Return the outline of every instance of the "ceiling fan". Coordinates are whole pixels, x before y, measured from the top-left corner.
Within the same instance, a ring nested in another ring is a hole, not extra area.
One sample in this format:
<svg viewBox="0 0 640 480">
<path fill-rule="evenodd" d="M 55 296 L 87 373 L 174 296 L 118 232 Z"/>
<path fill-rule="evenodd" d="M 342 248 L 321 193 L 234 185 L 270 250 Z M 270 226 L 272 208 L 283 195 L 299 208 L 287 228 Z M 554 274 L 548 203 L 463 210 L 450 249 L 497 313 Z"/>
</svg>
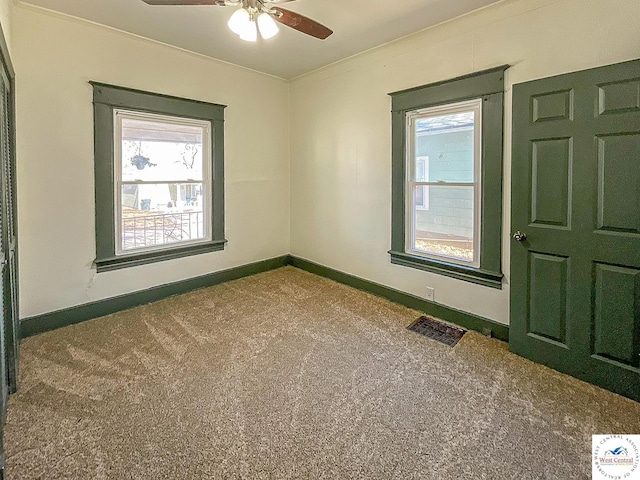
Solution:
<svg viewBox="0 0 640 480">
<path fill-rule="evenodd" d="M 149 5 L 172 6 L 182 6 L 203 5 L 239 7 L 233 14 L 228 22 L 228 27 L 242 39 L 248 41 L 256 42 L 258 30 L 264 39 L 270 38 L 278 33 L 277 22 L 316 38 L 324 40 L 333 33 L 331 29 L 307 17 L 276 6 L 277 4 L 289 2 L 295 0 L 141 0 Z"/>
</svg>

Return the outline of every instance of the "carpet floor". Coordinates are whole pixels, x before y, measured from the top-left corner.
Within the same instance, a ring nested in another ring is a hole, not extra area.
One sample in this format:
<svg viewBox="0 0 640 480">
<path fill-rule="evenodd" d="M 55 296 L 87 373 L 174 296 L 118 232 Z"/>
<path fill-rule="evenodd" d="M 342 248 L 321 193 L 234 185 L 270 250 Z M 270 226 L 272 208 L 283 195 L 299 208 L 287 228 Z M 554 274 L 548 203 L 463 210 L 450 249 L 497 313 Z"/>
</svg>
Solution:
<svg viewBox="0 0 640 480">
<path fill-rule="evenodd" d="M 410 479 L 570 480 L 591 478 L 591 435 L 597 433 L 640 433 L 640 404 L 513 355 L 505 344 L 469 331 L 454 349 L 405 329 L 420 313 L 289 266 L 32 337 L 22 342 L 19 392 L 10 399 L 5 435 L 8 479 Z"/>
</svg>

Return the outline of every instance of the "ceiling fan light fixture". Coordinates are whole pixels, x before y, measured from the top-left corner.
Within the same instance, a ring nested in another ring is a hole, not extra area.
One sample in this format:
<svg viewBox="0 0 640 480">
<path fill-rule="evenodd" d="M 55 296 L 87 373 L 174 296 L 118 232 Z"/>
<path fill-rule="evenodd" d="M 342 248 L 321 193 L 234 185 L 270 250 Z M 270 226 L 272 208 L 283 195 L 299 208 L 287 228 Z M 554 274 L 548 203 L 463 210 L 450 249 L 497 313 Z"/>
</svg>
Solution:
<svg viewBox="0 0 640 480">
<path fill-rule="evenodd" d="M 257 27 L 255 21 L 250 21 L 244 25 L 243 24 L 242 30 L 239 35 L 240 39 L 251 42 L 257 42 Z"/>
<path fill-rule="evenodd" d="M 261 35 L 264 40 L 269 39 L 275 36 L 279 31 L 278 27 L 276 23 L 273 19 L 270 14 L 264 12 L 257 16 L 257 24 Z"/>
<path fill-rule="evenodd" d="M 229 20 L 227 24 L 231 31 L 238 35 L 242 34 L 244 30 L 248 28 L 249 24 L 251 24 L 250 15 L 248 11 L 244 8 L 240 8 L 233 13 Z"/>
<path fill-rule="evenodd" d="M 276 5 L 280 3 L 288 2 L 293 0 L 141 0 L 146 4 L 159 6 L 174 5 L 178 6 L 203 5 L 238 7 L 227 22 L 229 28 L 246 41 L 256 42 L 259 30 L 262 38 L 267 39 L 271 38 L 277 34 L 279 30 L 277 22 L 297 31 L 318 39 L 323 40 L 334 34 L 332 30 L 314 20 Z"/>
</svg>

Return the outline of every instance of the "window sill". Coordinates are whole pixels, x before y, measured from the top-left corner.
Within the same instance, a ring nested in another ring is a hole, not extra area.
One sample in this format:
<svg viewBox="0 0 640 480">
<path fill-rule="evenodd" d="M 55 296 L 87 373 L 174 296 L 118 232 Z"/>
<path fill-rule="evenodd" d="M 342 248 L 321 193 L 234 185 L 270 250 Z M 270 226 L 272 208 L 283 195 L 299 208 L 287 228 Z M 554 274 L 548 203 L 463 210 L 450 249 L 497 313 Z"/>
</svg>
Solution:
<svg viewBox="0 0 640 480">
<path fill-rule="evenodd" d="M 437 261 L 420 257 L 403 252 L 389 251 L 392 264 L 401 265 L 443 275 L 462 280 L 497 289 L 502 289 L 502 281 L 503 275 L 499 272 L 495 272 Z"/>
<path fill-rule="evenodd" d="M 179 247 L 169 248 L 162 250 L 104 258 L 96 259 L 95 263 L 98 273 L 136 266 L 168 260 L 210 252 L 223 250 L 227 240 L 223 240 Z"/>
</svg>

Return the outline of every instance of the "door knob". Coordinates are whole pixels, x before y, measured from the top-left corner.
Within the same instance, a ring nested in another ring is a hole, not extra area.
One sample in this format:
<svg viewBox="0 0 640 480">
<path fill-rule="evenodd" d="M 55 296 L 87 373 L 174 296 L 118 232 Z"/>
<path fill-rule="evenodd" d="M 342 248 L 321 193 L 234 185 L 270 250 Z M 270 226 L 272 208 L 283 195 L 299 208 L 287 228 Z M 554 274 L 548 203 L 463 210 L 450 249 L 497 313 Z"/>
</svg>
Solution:
<svg viewBox="0 0 640 480">
<path fill-rule="evenodd" d="M 527 237 L 525 233 L 518 230 L 513 235 L 513 239 L 514 239 L 519 242 L 521 242 L 525 241 Z"/>
</svg>

